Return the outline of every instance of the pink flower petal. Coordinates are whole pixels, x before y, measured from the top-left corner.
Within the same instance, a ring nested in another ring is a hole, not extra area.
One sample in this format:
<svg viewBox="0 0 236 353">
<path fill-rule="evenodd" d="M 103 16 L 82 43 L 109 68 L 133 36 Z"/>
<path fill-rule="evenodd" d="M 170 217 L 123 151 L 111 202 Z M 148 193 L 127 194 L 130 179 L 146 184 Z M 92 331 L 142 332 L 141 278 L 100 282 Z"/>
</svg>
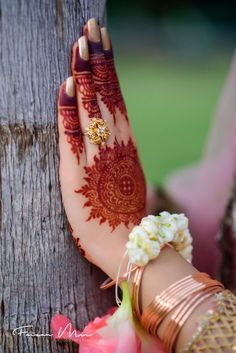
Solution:
<svg viewBox="0 0 236 353">
<path fill-rule="evenodd" d="M 51 320 L 51 326 L 54 339 L 62 339 L 71 340 L 77 343 L 78 345 L 81 341 L 81 332 L 74 327 L 70 322 L 68 318 L 62 315 L 58 314 L 54 316 L 53 316 Z"/>
<path fill-rule="evenodd" d="M 66 339 L 71 340 L 80 345 L 79 349 L 79 353 L 164 353 L 160 341 L 145 333 L 138 323 L 134 323 L 133 318 L 130 297 L 127 283 L 123 281 L 122 285 L 123 297 L 121 306 L 118 309 L 114 308 L 110 309 L 108 313 L 101 318 L 97 317 L 91 322 L 88 323 L 82 332 L 76 329 L 71 324 L 68 318 L 58 314 L 53 317 L 51 321 L 52 332 L 55 339 Z"/>
</svg>

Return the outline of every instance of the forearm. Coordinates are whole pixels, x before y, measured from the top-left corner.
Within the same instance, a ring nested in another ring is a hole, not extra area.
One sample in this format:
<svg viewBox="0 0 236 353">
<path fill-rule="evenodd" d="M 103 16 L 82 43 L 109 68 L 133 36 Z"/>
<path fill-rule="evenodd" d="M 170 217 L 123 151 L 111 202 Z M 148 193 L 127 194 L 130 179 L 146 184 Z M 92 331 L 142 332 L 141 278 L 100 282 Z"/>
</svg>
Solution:
<svg viewBox="0 0 236 353">
<path fill-rule="evenodd" d="M 142 278 L 142 282 L 140 290 L 140 306 L 142 311 L 146 308 L 155 297 L 172 284 L 187 276 L 196 274 L 198 271 L 173 249 L 169 247 L 165 247 L 157 258 L 149 263 L 146 267 Z M 206 313 L 206 311 L 212 307 L 212 297 L 207 299 L 195 309 L 182 328 L 179 335 L 176 345 L 176 352 L 181 352 L 187 344 L 197 328 L 199 319 L 201 317 Z M 161 339 L 164 337 L 166 328 L 174 311 L 178 309 L 177 306 L 163 321 L 158 330 L 158 334 Z M 113 268 L 118 267 L 111 264 L 114 260 L 111 260 L 107 268 Z M 132 293 L 132 276 L 130 287 Z M 124 248 L 119 252 L 124 254 Z M 115 278 L 116 273 L 113 273 L 112 278 Z M 116 245 L 115 247 L 118 253 L 119 251 Z"/>
<path fill-rule="evenodd" d="M 150 263 L 145 270 L 142 281 L 141 292 L 141 300 L 142 310 L 146 308 L 148 304 L 152 301 L 154 297 L 160 293 L 172 284 L 184 277 L 195 274 L 199 272 L 172 248 L 165 247 L 158 258 Z M 176 352 L 181 352 L 188 342 L 197 328 L 197 319 L 211 307 L 212 299 L 207 299 L 204 303 L 200 305 L 192 314 L 180 332 L 176 347 Z M 172 314 L 172 311 L 166 318 L 160 326 L 158 330 L 158 334 L 161 339 L 164 337 L 165 330 Z"/>
</svg>

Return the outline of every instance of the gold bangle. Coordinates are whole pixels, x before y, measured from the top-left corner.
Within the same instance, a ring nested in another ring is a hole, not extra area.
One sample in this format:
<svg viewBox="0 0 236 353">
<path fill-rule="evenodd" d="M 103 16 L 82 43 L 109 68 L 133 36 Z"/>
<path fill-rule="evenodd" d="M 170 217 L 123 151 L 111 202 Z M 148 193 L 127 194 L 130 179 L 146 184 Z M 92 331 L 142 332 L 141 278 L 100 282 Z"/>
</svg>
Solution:
<svg viewBox="0 0 236 353">
<path fill-rule="evenodd" d="M 225 290 L 220 293 L 215 294 L 214 303 L 212 308 L 208 310 L 206 314 L 198 320 L 198 326 L 195 332 L 192 336 L 191 339 L 184 349 L 183 353 L 205 353 L 214 352 L 218 353 L 227 352 L 236 352 L 236 297 L 230 290 Z"/>
<path fill-rule="evenodd" d="M 140 309 L 139 296 L 141 279 L 145 268 L 146 267 L 142 266 L 140 268 L 139 266 L 135 272 L 133 280 L 133 286 L 132 301 L 132 305 L 134 313 L 138 319 L 139 320 L 140 320 L 141 314 Z"/>
<path fill-rule="evenodd" d="M 166 353 L 173 353 L 177 339 L 182 327 L 196 308 L 204 301 L 208 298 L 212 296 L 214 293 L 222 291 L 222 286 L 214 285 L 211 287 L 207 287 L 202 291 L 190 296 L 190 297 L 179 306 L 172 316 L 165 331 L 165 336 L 164 334 L 163 341 L 164 349 Z"/>
<path fill-rule="evenodd" d="M 173 295 L 169 302 L 167 301 L 163 303 L 162 300 L 158 299 L 156 301 L 155 309 L 149 320 L 150 321 L 149 326 L 149 332 L 153 334 L 153 335 L 157 335 L 157 331 L 159 326 L 163 320 L 168 314 L 170 312 L 183 301 L 191 294 L 203 288 L 204 288 L 204 284 L 201 284 L 197 282 L 192 279 L 189 283 L 178 291 L 178 296 Z"/>
<path fill-rule="evenodd" d="M 174 283 L 171 285 L 159 295 L 154 298 L 154 299 L 145 309 L 141 317 L 141 323 L 144 329 L 148 332 L 154 335 L 157 335 L 157 330 L 160 324 L 165 317 L 178 305 L 186 299 L 189 295 L 201 290 L 205 288 L 209 283 L 214 284 L 219 284 L 219 282 L 212 280 L 208 274 L 199 272 L 195 274 L 187 276 Z"/>
<path fill-rule="evenodd" d="M 139 296 L 140 288 L 141 281 L 144 270 L 145 269 L 147 265 L 145 266 L 137 266 L 136 268 L 134 277 L 133 282 L 132 304 L 134 314 L 135 314 L 139 321 L 141 319 L 140 302 Z M 168 246 L 172 248 L 174 247 L 171 244 L 167 243 L 161 245 L 161 251 L 166 247 Z"/>
</svg>

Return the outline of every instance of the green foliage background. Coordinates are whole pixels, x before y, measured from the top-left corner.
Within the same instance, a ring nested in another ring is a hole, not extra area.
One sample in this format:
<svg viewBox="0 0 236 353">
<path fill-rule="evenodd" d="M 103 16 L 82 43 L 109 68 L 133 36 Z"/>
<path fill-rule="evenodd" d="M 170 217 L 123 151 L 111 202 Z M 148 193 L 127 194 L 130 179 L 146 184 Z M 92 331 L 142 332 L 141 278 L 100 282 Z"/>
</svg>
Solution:
<svg viewBox="0 0 236 353">
<path fill-rule="evenodd" d="M 179 167 L 190 164 L 198 160 L 201 156 L 207 136 L 227 73 L 230 58 L 226 57 L 215 63 L 207 62 L 203 64 L 185 65 L 164 62 L 153 59 L 146 60 L 144 66 L 142 61 L 131 58 L 121 58 L 116 59 L 123 93 L 126 101 L 132 126 L 136 136 L 141 157 L 147 177 L 151 182 L 161 183 L 169 173 Z"/>
<path fill-rule="evenodd" d="M 120 1 L 109 0 L 107 10 L 108 26 L 115 51 L 116 63 L 124 97 L 126 101 L 132 126 L 136 136 L 141 157 L 147 177 L 151 181 L 155 183 L 163 183 L 167 175 L 179 168 L 197 162 L 201 157 L 213 117 L 226 79 L 234 49 L 236 45 L 236 4 L 230 0 L 214 2 L 207 0 L 202 1 L 196 0 L 140 0 Z"/>
</svg>

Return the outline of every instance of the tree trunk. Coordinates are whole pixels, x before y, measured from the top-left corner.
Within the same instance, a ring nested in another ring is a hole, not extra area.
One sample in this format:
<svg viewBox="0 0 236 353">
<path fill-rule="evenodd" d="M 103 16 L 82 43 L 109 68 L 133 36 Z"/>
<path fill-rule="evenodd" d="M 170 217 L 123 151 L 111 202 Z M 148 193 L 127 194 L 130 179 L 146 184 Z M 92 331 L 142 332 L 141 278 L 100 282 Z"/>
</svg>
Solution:
<svg viewBox="0 0 236 353">
<path fill-rule="evenodd" d="M 67 223 L 61 200 L 58 176 L 58 135 L 56 121 L 56 100 L 59 85 L 70 75 L 70 53 L 73 42 L 77 39 L 86 20 L 95 16 L 103 24 L 105 0 L 7 0 L 0 0 L 1 11 L 0 28 L 1 67 L 0 72 L 0 121 L 0 227 L 1 232 L 0 243 L 0 352 L 48 353 L 53 352 L 76 352 L 77 347 L 67 343 L 57 343 L 50 337 L 29 337 L 25 334 L 13 336 L 12 331 L 20 326 L 33 325 L 26 330 L 42 334 L 51 334 L 50 319 L 56 313 L 60 312 L 70 317 L 71 321 L 79 328 L 112 305 L 113 292 L 101 293 L 99 286 L 106 276 L 82 258 L 67 229 Z"/>
</svg>

